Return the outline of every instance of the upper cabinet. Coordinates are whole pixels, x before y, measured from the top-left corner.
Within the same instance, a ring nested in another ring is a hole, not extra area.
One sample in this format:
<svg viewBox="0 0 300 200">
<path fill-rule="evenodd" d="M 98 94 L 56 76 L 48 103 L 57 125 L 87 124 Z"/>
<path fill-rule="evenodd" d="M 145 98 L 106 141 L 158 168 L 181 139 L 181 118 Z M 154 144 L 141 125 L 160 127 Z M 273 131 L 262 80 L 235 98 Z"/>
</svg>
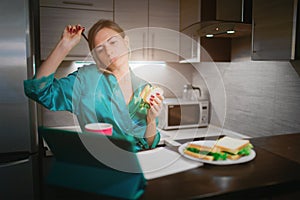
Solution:
<svg viewBox="0 0 300 200">
<path fill-rule="evenodd" d="M 130 60 L 147 60 L 147 51 L 143 48 L 147 45 L 148 31 L 148 0 L 126 0 L 128 1 L 120 0 L 115 0 L 115 20 L 124 30 L 129 38 L 131 53 Z"/>
<path fill-rule="evenodd" d="M 162 1 L 158 0 L 115 0 L 115 20 L 125 31 L 129 38 L 131 51 L 131 60 L 138 60 L 171 61 L 178 61 L 179 47 L 179 0 L 166 0 Z"/>
<path fill-rule="evenodd" d="M 157 60 L 174 61 L 178 62 L 179 60 L 178 53 L 179 55 L 179 0 L 163 0 L 165 1 L 157 0 L 149 0 L 149 27 L 156 27 L 149 29 L 149 45 L 152 49 L 150 53 L 150 59 Z"/>
<path fill-rule="evenodd" d="M 103 0 L 99 1 L 95 0 L 76 0 L 72 1 L 52 0 L 40 0 L 40 40 L 41 60 L 45 60 L 59 40 L 64 29 L 66 25 L 73 24 L 80 24 L 86 28 L 85 33 L 87 33 L 93 24 L 102 18 L 109 19 L 113 20 L 113 0 Z M 89 56 L 89 52 L 88 43 L 83 38 L 80 42 L 67 56 L 64 60 L 86 60 Z"/>
<path fill-rule="evenodd" d="M 298 0 L 253 0 L 253 9 L 252 52 L 252 56 L 251 54 L 253 60 L 284 60 L 295 59 L 296 41 L 297 6 Z M 299 34 L 298 39 L 299 41 Z"/>
</svg>

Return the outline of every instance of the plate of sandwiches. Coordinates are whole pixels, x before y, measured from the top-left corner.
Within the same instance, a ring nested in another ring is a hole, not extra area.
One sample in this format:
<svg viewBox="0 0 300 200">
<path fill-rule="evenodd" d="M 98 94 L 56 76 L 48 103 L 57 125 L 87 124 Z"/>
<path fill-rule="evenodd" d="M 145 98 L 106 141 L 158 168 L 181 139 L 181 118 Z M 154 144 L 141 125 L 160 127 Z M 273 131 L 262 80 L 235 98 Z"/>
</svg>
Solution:
<svg viewBox="0 0 300 200">
<path fill-rule="evenodd" d="M 252 160 L 256 157 L 256 153 L 253 149 L 253 145 L 251 144 L 249 140 L 243 139 L 234 138 L 226 136 L 216 140 L 204 140 L 198 141 L 188 142 L 179 146 L 178 150 L 180 154 L 187 158 L 205 163 L 217 165 L 227 165 L 238 164 L 248 162 Z"/>
</svg>

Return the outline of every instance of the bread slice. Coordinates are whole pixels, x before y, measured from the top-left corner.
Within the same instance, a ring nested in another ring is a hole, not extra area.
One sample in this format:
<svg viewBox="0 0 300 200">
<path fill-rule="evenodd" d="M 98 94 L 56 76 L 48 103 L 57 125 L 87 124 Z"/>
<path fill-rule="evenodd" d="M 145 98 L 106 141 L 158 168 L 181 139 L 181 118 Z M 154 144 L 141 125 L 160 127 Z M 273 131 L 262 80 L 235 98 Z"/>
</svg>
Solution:
<svg viewBox="0 0 300 200">
<path fill-rule="evenodd" d="M 233 154 L 237 154 L 239 151 L 245 147 L 250 143 L 249 140 L 248 140 L 233 138 L 226 136 L 217 141 L 216 146 L 217 147 L 223 151 L 228 152 Z"/>
<path fill-rule="evenodd" d="M 228 159 L 232 160 L 236 160 L 242 157 L 241 155 L 235 154 L 237 155 L 232 155 L 228 154 L 227 157 Z"/>
<path fill-rule="evenodd" d="M 186 149 L 184 151 L 185 154 L 193 157 L 206 160 L 210 161 L 214 160 L 214 157 L 212 156 L 202 154 L 196 153 L 189 151 Z"/>
<path fill-rule="evenodd" d="M 188 147 L 193 148 L 195 148 L 199 150 L 200 151 L 205 151 L 215 153 L 220 153 L 221 151 L 221 149 L 217 147 L 213 146 L 214 147 L 209 146 L 201 145 L 191 143 L 187 145 L 187 149 Z"/>
</svg>

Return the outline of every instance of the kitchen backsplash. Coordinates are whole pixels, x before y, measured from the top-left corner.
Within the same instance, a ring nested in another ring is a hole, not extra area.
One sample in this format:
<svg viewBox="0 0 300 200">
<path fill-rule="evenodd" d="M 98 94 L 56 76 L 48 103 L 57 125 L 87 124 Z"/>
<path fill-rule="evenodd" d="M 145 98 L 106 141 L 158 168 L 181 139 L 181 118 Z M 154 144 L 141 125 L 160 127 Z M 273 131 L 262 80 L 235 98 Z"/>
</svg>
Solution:
<svg viewBox="0 0 300 200">
<path fill-rule="evenodd" d="M 206 82 L 216 82 L 216 73 L 206 73 L 207 70 L 211 72 L 214 67 L 218 68 L 224 84 L 225 94 L 225 102 L 218 102 L 213 99 L 224 99 L 224 95 L 215 92 L 216 88 L 208 84 L 212 101 L 212 113 L 211 124 L 222 126 L 227 129 L 254 137 L 288 133 L 300 132 L 300 111 L 299 107 L 300 97 L 300 81 L 299 76 L 294 69 L 290 62 L 258 61 L 242 61 L 244 62 L 215 63 L 214 65 L 207 63 L 203 63 L 196 65 L 197 71 L 204 72 Z M 200 82 L 198 72 L 194 72 L 193 82 L 196 86 Z M 219 104 L 227 106 L 225 110 L 220 109 Z"/>
</svg>

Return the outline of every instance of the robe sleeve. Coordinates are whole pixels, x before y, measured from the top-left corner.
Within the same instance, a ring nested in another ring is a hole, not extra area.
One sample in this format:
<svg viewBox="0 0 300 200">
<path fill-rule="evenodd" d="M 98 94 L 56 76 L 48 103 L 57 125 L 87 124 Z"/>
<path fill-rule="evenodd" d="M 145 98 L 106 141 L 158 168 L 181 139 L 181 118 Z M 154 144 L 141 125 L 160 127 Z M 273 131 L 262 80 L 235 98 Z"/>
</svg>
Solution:
<svg viewBox="0 0 300 200">
<path fill-rule="evenodd" d="M 48 76 L 37 79 L 34 77 L 30 79 L 24 81 L 24 91 L 27 97 L 39 103 L 50 110 L 55 111 L 60 111 L 64 110 L 72 112 L 73 110 L 72 102 L 74 82 L 75 82 L 77 75 L 77 70 L 66 77 L 59 79 L 54 78 L 54 73 Z"/>
</svg>

